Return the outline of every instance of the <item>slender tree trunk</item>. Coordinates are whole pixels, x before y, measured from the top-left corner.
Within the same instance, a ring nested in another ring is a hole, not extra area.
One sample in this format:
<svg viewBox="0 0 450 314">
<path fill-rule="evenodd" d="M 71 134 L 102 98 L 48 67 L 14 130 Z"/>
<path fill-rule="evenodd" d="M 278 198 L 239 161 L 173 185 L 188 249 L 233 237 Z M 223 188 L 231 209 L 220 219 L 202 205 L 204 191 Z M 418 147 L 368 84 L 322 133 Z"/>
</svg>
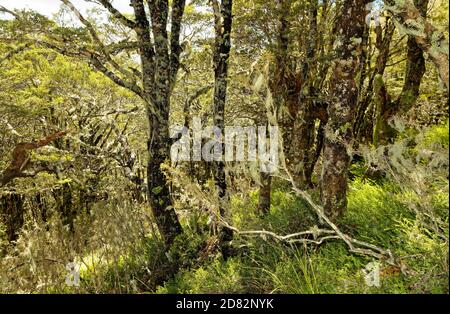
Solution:
<svg viewBox="0 0 450 314">
<path fill-rule="evenodd" d="M 229 56 L 231 48 L 232 9 L 232 0 L 221 0 L 220 7 L 217 1 L 213 4 L 215 13 L 215 27 L 216 33 L 214 55 L 215 85 L 214 88 L 214 115 L 213 119 L 214 123 L 222 132 L 222 139 L 224 138 L 224 133 L 225 125 L 224 121 L 225 117 L 225 108 L 227 92 L 228 68 Z M 228 219 L 228 215 L 226 207 L 228 202 L 227 187 L 225 169 L 225 152 L 224 145 L 222 140 L 222 156 L 221 161 L 216 161 L 214 172 L 215 183 L 220 203 L 220 214 L 223 219 Z M 230 254 L 229 242 L 232 240 L 233 234 L 231 230 L 227 228 L 220 228 L 219 232 L 220 244 L 222 252 L 225 258 Z"/>
<path fill-rule="evenodd" d="M 388 93 L 382 77 L 381 75 L 376 75 L 374 79 L 373 90 L 374 95 L 373 98 L 373 104 L 375 111 L 373 122 L 373 135 L 372 142 L 375 147 L 379 145 L 381 141 L 387 139 L 395 137 L 395 131 L 387 122 L 389 117 L 385 115 L 389 110 L 391 102 L 390 97 Z"/>
<path fill-rule="evenodd" d="M 266 172 L 260 172 L 260 185 L 259 194 L 258 211 L 260 215 L 264 216 L 270 213 L 271 197 L 271 187 L 272 177 L 270 173 Z"/>
<path fill-rule="evenodd" d="M 366 143 L 371 142 L 373 138 L 374 120 L 374 111 L 376 111 L 375 104 L 372 102 L 374 94 L 377 95 L 374 91 L 374 79 L 378 76 L 383 76 L 389 56 L 391 41 L 395 28 L 391 21 L 387 19 L 384 33 L 383 34 L 381 25 L 377 25 L 376 30 L 376 41 L 375 45 L 378 51 L 378 54 L 376 59 L 375 70 L 369 78 L 366 90 L 365 91 L 365 95 L 360 98 L 360 103 L 358 106 L 358 111 L 355 122 L 354 131 L 355 136 L 358 140 L 357 143 Z M 371 102 L 374 106 L 370 106 Z"/>
<path fill-rule="evenodd" d="M 315 120 L 312 113 L 315 111 L 313 99 L 315 93 L 313 84 L 314 78 L 312 74 L 315 68 L 316 44 L 318 40 L 317 18 L 318 8 L 318 0 L 309 1 L 309 33 L 311 37 L 306 50 L 306 59 L 303 63 L 301 71 L 301 90 L 299 99 L 300 103 L 299 105 L 300 109 L 295 122 L 293 132 L 294 132 L 292 149 L 297 152 L 294 162 L 298 170 L 294 174 L 294 178 L 297 182 L 297 186 L 305 189 L 312 186 L 312 175 L 314 167 L 314 151 L 315 129 Z"/>
<path fill-rule="evenodd" d="M 352 126 L 354 122 L 358 97 L 357 83 L 355 80 L 359 66 L 365 19 L 365 7 L 367 0 L 346 0 L 343 4 L 341 14 L 337 23 L 336 60 L 334 60 L 333 71 L 330 84 L 333 99 L 327 108 L 329 120 L 325 128 L 324 151 L 324 157 L 321 181 L 321 196 L 326 214 L 333 219 L 341 215 L 346 208 L 347 202 L 346 198 L 347 192 L 347 174 L 350 161 L 350 155 L 347 150 L 352 147 Z"/>
<path fill-rule="evenodd" d="M 270 90 L 273 96 L 273 100 L 277 109 L 280 114 L 279 118 L 279 124 L 283 132 L 283 149 L 286 156 L 287 165 L 292 173 L 298 172 L 295 167 L 294 156 L 291 156 L 292 153 L 296 154 L 297 150 L 291 150 L 292 138 L 294 135 L 294 127 L 295 119 L 299 110 L 298 88 L 296 88 L 297 79 L 300 75 L 296 76 L 290 66 L 288 53 L 289 45 L 289 40 L 290 22 L 288 18 L 291 4 L 291 0 L 277 0 L 277 6 L 278 22 L 277 31 L 278 31 L 276 52 L 274 52 L 275 56 L 275 68 L 270 78 L 269 85 Z M 291 88 L 292 92 L 288 93 Z M 288 114 L 285 114 L 286 110 Z"/>
<path fill-rule="evenodd" d="M 259 195 L 258 204 L 258 211 L 260 215 L 264 216 L 270 213 L 271 197 L 271 189 L 272 177 L 270 172 L 262 171 L 260 169 Z M 266 119 L 265 123 L 267 128 L 269 128 L 269 122 L 267 118 Z"/>
<path fill-rule="evenodd" d="M 408 34 L 407 47 L 407 58 L 405 76 L 402 92 L 395 101 L 391 101 L 390 96 L 383 81 L 382 73 L 377 73 L 375 78 L 374 89 L 374 102 L 375 110 L 373 132 L 373 144 L 376 146 L 387 141 L 391 141 L 396 137 L 397 132 L 394 128 L 390 126 L 390 122 L 394 116 L 400 113 L 405 113 L 412 108 L 415 104 L 419 95 L 421 81 L 426 70 L 425 63 L 424 52 L 414 36 Z M 414 0 L 414 4 L 422 17 L 425 21 L 427 13 L 428 0 Z"/>
<path fill-rule="evenodd" d="M 424 54 L 422 49 L 413 36 L 409 35 L 407 43 L 407 59 L 405 77 L 403 88 L 398 100 L 397 111 L 407 112 L 415 104 L 418 97 L 422 78 L 425 73 L 425 61 Z M 427 17 L 428 0 L 414 0 L 415 5 L 424 19 Z"/>
</svg>

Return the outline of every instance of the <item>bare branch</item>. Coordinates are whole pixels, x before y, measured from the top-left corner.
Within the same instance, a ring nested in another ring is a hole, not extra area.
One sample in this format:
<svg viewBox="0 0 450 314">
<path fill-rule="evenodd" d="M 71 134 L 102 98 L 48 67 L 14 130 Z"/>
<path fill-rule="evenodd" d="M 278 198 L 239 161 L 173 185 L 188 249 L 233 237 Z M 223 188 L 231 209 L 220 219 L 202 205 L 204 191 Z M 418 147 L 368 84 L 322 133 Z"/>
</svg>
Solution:
<svg viewBox="0 0 450 314">
<path fill-rule="evenodd" d="M 136 22 L 131 20 L 126 17 L 119 11 L 115 8 L 113 6 L 109 0 L 98 0 L 98 2 L 110 12 L 114 18 L 115 18 L 124 25 L 128 27 L 133 29 L 137 26 Z"/>
<path fill-rule="evenodd" d="M 9 14 L 13 16 L 17 19 L 20 19 L 20 16 L 16 13 L 15 12 L 8 9 L 3 6 L 0 5 L 0 12 L 8 13 Z"/>
<path fill-rule="evenodd" d="M 84 17 L 78 9 L 68 0 L 59 0 L 62 2 L 74 13 L 83 25 L 85 25 L 91 35 L 91 36 L 94 41 L 99 47 L 101 52 L 105 58 L 108 63 L 109 63 L 117 70 L 125 76 L 132 77 L 134 76 L 134 74 L 120 66 L 111 56 L 107 48 L 99 37 L 92 24 L 86 19 Z"/>
<path fill-rule="evenodd" d="M 155 53 L 151 38 L 150 29 L 150 24 L 147 18 L 144 5 L 142 0 L 131 0 L 131 4 L 133 8 L 137 25 L 135 29 L 136 34 L 139 42 L 140 43 L 139 50 L 142 65 L 143 81 L 143 86 L 144 90 L 150 93 L 153 98 L 154 74 L 154 59 Z"/>
<path fill-rule="evenodd" d="M 142 89 L 137 85 L 134 83 L 129 82 L 124 80 L 108 69 L 100 60 L 98 56 L 92 53 L 90 57 L 90 59 L 95 68 L 100 71 L 118 85 L 128 89 L 132 91 L 136 94 L 142 98 L 144 98 Z"/>
</svg>

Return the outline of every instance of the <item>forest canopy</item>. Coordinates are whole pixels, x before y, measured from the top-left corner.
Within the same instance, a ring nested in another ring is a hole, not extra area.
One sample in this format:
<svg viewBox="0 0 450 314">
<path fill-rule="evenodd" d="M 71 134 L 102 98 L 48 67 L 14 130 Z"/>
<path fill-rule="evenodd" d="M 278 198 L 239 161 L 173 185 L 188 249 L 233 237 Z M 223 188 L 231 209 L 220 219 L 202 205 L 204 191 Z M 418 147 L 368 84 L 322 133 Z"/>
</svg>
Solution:
<svg viewBox="0 0 450 314">
<path fill-rule="evenodd" d="M 448 0 L 126 0 L 48 0 L 60 9 L 54 13 L 12 6 L 14 1 L 1 0 L 0 13 L 0 293 L 448 293 L 448 206 L 449 92 Z"/>
</svg>

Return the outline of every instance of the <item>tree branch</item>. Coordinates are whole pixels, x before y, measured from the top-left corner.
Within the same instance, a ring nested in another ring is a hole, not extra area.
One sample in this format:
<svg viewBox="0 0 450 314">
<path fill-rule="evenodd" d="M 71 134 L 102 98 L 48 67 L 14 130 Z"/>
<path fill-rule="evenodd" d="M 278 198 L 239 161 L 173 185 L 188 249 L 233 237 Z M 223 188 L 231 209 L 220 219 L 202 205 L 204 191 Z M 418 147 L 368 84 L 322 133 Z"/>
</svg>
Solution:
<svg viewBox="0 0 450 314">
<path fill-rule="evenodd" d="M 65 131 L 61 131 L 50 135 L 37 141 L 34 141 L 30 143 L 21 143 L 17 144 L 12 153 L 12 160 L 10 166 L 4 170 L 0 177 L 0 187 L 4 186 L 15 178 L 22 177 L 30 177 L 35 176 L 38 172 L 30 173 L 24 171 L 30 166 L 30 151 L 45 146 L 54 141 L 64 136 L 69 132 Z"/>
<path fill-rule="evenodd" d="M 13 16 L 17 19 L 20 19 L 19 15 L 16 13 L 6 8 L 5 7 L 0 5 L 0 12 L 8 13 L 9 14 Z"/>
<path fill-rule="evenodd" d="M 125 69 L 118 64 L 111 56 L 107 48 L 99 37 L 92 24 L 86 19 L 84 17 L 78 9 L 72 4 L 70 0 L 59 0 L 62 2 L 75 14 L 80 21 L 88 30 L 93 40 L 98 46 L 102 54 L 105 58 L 107 62 L 111 64 L 112 66 L 126 77 L 133 77 L 134 75 L 133 73 Z"/>
<path fill-rule="evenodd" d="M 171 21 L 171 28 L 170 51 L 170 79 L 171 89 L 173 89 L 176 80 L 176 76 L 180 65 L 180 60 L 179 60 L 182 49 L 180 44 L 180 40 L 181 24 L 184 12 L 185 4 L 185 0 L 173 0 L 172 4 Z"/>
<path fill-rule="evenodd" d="M 125 26 L 126 26 L 133 29 L 137 26 L 136 22 L 131 20 L 126 17 L 119 11 L 115 8 L 113 6 L 109 0 L 98 0 L 98 2 L 110 12 L 114 18 L 115 18 Z"/>
</svg>

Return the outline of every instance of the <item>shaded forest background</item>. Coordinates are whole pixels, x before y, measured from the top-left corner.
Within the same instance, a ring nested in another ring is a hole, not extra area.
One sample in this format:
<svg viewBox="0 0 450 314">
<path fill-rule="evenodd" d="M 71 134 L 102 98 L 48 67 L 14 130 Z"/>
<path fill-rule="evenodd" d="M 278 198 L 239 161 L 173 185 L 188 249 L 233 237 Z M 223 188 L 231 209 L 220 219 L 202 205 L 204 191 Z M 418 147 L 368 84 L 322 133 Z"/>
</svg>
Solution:
<svg viewBox="0 0 450 314">
<path fill-rule="evenodd" d="M 51 18 L 34 11 L 8 9 L 8 1 L 0 1 L 0 107 L 0 293 L 448 293 L 448 156 L 449 136 L 448 101 L 448 0 L 327 1 L 323 0 L 190 0 L 129 0 L 133 14 L 120 13 L 109 0 L 91 0 L 92 9 L 83 13 L 70 0 L 61 0 L 61 10 Z M 171 162 L 171 148 L 180 136 L 171 136 L 171 126 L 177 124 L 192 128 L 193 118 L 199 116 L 204 126 L 277 126 L 280 131 L 279 165 L 275 173 L 263 172 L 266 161 Z M 367 285 L 365 277 L 370 262 L 379 266 L 381 279 L 379 287 Z M 67 286 L 68 263 L 79 265 L 80 286 Z"/>
</svg>

